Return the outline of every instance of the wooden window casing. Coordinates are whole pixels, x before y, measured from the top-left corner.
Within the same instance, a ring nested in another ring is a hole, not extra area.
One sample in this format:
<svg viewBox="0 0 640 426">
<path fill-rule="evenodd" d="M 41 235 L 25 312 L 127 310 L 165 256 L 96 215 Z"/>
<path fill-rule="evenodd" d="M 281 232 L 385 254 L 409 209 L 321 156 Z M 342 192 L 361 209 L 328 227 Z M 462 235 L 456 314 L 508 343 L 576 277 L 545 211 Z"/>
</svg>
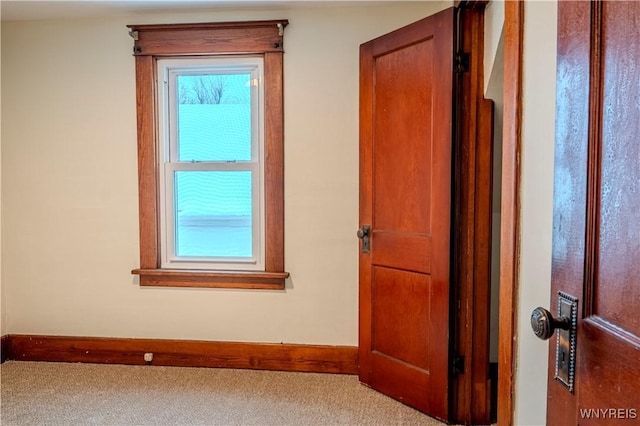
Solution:
<svg viewBox="0 0 640 426">
<path fill-rule="evenodd" d="M 268 21 L 146 25 L 129 25 L 130 33 L 134 40 L 134 50 L 136 72 L 137 124 L 138 148 L 140 247 L 140 267 L 131 272 L 139 276 L 140 286 L 205 287 L 268 289 L 284 289 L 285 280 L 289 275 L 284 269 L 284 140 L 283 73 L 283 31 L 289 21 L 283 20 Z M 236 271 L 171 269 L 161 268 L 161 251 L 159 229 L 159 181 L 157 111 L 156 63 L 159 58 L 210 56 L 217 55 L 231 56 L 260 55 L 264 61 L 265 125 L 264 195 L 265 199 L 265 271 Z"/>
</svg>

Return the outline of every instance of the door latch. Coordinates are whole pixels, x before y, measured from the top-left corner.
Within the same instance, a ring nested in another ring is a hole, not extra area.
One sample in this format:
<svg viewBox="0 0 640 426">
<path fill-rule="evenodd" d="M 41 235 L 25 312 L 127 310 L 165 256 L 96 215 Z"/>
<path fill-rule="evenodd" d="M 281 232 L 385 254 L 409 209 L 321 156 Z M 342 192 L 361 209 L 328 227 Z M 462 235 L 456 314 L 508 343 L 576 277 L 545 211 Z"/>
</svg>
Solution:
<svg viewBox="0 0 640 426">
<path fill-rule="evenodd" d="M 363 225 L 357 232 L 357 237 L 362 240 L 362 245 L 361 252 L 364 253 L 369 253 L 370 251 L 370 229 L 371 229 L 370 225 Z"/>
</svg>

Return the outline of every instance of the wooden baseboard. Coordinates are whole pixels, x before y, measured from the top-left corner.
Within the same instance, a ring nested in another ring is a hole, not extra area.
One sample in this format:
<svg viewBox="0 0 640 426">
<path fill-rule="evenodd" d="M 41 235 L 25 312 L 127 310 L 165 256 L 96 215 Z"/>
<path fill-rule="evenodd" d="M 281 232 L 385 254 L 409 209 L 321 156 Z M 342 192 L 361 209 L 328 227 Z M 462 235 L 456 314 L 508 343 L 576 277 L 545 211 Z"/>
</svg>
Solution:
<svg viewBox="0 0 640 426">
<path fill-rule="evenodd" d="M 2 337 L 2 358 L 21 361 L 76 362 L 114 364 L 198 367 L 231 368 L 307 372 L 358 374 L 358 354 L 357 347 L 290 344 L 274 344 L 170 340 L 49 336 L 25 335 L 10 335 Z M 153 353 L 152 362 L 145 362 L 144 353 Z"/>
</svg>

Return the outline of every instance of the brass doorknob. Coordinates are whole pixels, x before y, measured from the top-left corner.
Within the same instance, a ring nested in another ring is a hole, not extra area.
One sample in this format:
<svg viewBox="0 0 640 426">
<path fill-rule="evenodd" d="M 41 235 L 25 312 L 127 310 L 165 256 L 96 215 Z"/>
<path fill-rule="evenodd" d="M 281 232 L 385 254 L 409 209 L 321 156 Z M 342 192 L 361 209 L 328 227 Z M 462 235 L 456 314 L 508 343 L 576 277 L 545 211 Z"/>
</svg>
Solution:
<svg viewBox="0 0 640 426">
<path fill-rule="evenodd" d="M 558 329 L 568 330 L 570 327 L 570 320 L 567 316 L 562 316 L 556 319 L 552 315 L 549 311 L 541 307 L 537 307 L 532 311 L 531 318 L 531 326 L 535 335 L 542 340 L 547 340 L 553 335 L 555 330 Z"/>
</svg>

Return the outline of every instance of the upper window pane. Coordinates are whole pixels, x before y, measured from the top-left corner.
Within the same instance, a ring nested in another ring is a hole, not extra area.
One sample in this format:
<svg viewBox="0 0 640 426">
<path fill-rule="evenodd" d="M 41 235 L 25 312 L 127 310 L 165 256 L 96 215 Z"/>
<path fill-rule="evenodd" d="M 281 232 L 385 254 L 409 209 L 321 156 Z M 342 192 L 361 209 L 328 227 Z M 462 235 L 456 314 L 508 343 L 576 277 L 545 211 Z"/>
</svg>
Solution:
<svg viewBox="0 0 640 426">
<path fill-rule="evenodd" d="M 222 161 L 250 161 L 252 157 L 251 73 L 209 73 L 193 75 L 177 75 L 178 122 L 178 162 Z"/>
</svg>

